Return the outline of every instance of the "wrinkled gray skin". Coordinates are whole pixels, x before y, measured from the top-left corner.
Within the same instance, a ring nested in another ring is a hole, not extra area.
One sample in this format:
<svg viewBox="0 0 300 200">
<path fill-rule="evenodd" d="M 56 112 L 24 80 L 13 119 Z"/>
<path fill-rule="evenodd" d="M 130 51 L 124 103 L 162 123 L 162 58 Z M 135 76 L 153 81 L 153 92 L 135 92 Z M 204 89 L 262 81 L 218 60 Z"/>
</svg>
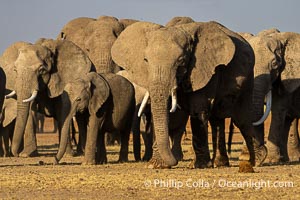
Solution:
<svg viewBox="0 0 300 200">
<path fill-rule="evenodd" d="M 241 37 L 216 22 L 200 23 L 192 23 L 184 24 L 172 27 L 164 27 L 160 25 L 147 22 L 136 22 L 122 32 L 113 45 L 112 50 L 112 57 L 116 64 L 117 64 L 131 73 L 132 79 L 135 83 L 147 89 L 150 93 L 151 105 L 151 110 L 153 118 L 154 130 L 156 139 L 153 146 L 153 156 L 149 163 L 148 167 L 153 168 L 167 168 L 176 165 L 177 161 L 172 154 L 169 143 L 168 121 L 169 117 L 168 100 L 170 95 L 175 92 L 176 88 L 181 86 L 188 91 L 196 91 L 205 87 L 210 80 L 217 81 L 219 76 L 222 76 L 225 89 L 214 90 L 210 92 L 211 96 L 206 96 L 209 98 L 216 98 L 219 104 L 233 102 L 243 106 L 245 111 L 241 117 L 241 108 L 236 106 L 236 104 L 229 106 L 237 109 L 223 111 L 224 116 L 232 115 L 240 119 L 239 127 L 245 138 L 250 154 L 250 160 L 249 155 L 241 157 L 241 160 L 246 161 L 240 163 L 240 171 L 251 171 L 254 164 L 254 153 L 251 136 L 252 126 L 250 109 L 252 92 L 254 59 L 252 50 L 248 43 Z M 202 159 L 201 155 L 196 153 L 196 158 L 194 163 L 194 167 L 200 167 L 196 164 Z"/>
<path fill-rule="evenodd" d="M 94 72 L 90 72 L 87 76 L 83 76 L 79 79 L 76 79 L 65 87 L 66 95 L 63 96 L 64 100 L 70 102 L 71 106 L 70 112 L 67 113 L 66 123 L 64 125 L 62 129 L 61 141 L 58 153 L 57 154 L 54 163 L 57 164 L 64 154 L 66 149 L 68 137 L 68 127 L 73 116 L 77 113 L 84 113 L 88 122 L 86 135 L 86 143 L 82 140 L 85 145 L 85 152 L 83 164 L 102 164 L 107 162 L 106 151 L 104 139 L 105 132 L 112 132 L 116 131 L 120 132 L 121 138 L 121 146 L 119 160 L 121 162 L 128 161 L 128 145 L 132 119 L 135 108 L 134 87 L 129 81 L 121 76 L 110 73 L 100 75 Z M 85 135 L 84 130 L 80 130 L 82 127 L 79 126 L 79 132 L 83 138 Z"/>
<path fill-rule="evenodd" d="M 87 73 L 93 69 L 92 63 L 81 49 L 69 41 L 59 41 L 48 39 L 41 39 L 34 44 L 23 42 L 18 42 L 13 44 L 5 50 L 1 58 L 1 64 L 7 76 L 7 88 L 8 92 L 12 91 L 16 91 L 17 102 L 17 114 L 15 128 L 11 147 L 11 151 L 14 156 L 29 156 L 36 152 L 36 144 L 34 123 L 33 116 L 36 102 L 39 106 L 40 112 L 53 117 L 58 121 L 58 126 L 60 131 L 66 116 L 63 114 L 69 111 L 69 104 L 62 104 L 61 95 L 66 84 L 70 81 Z M 20 154 L 19 149 L 24 135 L 24 149 Z M 37 95 L 34 101 L 23 101 L 30 98 L 37 91 Z"/>
<path fill-rule="evenodd" d="M 69 40 L 73 42 L 81 48 L 88 56 L 91 60 L 95 66 L 98 73 L 107 73 L 109 72 L 114 73 L 119 71 L 119 67 L 112 61 L 111 54 L 111 49 L 112 45 L 119 35 L 125 28 L 133 23 L 138 21 L 129 19 L 124 19 L 118 20 L 117 18 L 109 16 L 101 16 L 97 19 L 82 17 L 77 18 L 70 21 L 64 26 L 57 37 L 57 39 L 64 39 Z"/>
<path fill-rule="evenodd" d="M 272 115 L 270 131 L 268 138 L 268 158 L 269 162 L 275 162 L 288 160 L 286 144 L 287 144 L 287 136 L 291 121 L 289 118 L 289 112 L 290 106 L 298 100 L 293 101 L 294 96 L 300 85 L 300 57 L 298 53 L 300 50 L 300 33 L 284 32 L 280 33 L 277 29 L 269 29 L 262 32 L 255 36 L 248 34 L 242 34 L 252 47 L 255 53 L 254 82 L 253 102 L 254 116 L 254 122 L 262 116 L 264 105 L 264 97 L 269 90 L 272 89 Z M 256 143 L 259 145 L 264 145 L 264 129 L 263 124 L 259 126 L 255 126 Z M 256 154 L 266 154 L 260 151 L 259 150 Z M 298 113 L 295 113 L 293 117 L 298 117 Z M 294 111 L 298 112 L 299 109 Z"/>
<path fill-rule="evenodd" d="M 132 125 L 133 139 L 133 148 L 135 160 L 138 161 L 142 160 L 145 161 L 149 161 L 152 156 L 153 134 L 153 129 L 152 125 L 151 114 L 150 101 L 148 101 L 146 107 L 143 112 L 143 116 L 138 117 L 138 112 L 142 102 L 144 96 L 147 91 L 146 89 L 132 82 L 134 86 L 135 91 L 135 95 L 136 107 Z M 177 160 L 179 161 L 183 159 L 183 154 L 181 145 L 181 141 L 188 119 L 188 113 L 181 109 L 177 109 L 175 113 L 170 113 L 170 118 L 169 127 L 170 137 L 172 145 L 172 152 Z M 140 137 L 141 133 L 143 138 L 145 147 L 145 152 L 141 160 L 141 146 Z M 125 70 L 123 70 L 116 73 L 128 79 L 130 79 L 128 72 Z M 145 130 L 141 131 L 141 126 L 140 128 L 142 117 L 144 122 Z"/>
</svg>

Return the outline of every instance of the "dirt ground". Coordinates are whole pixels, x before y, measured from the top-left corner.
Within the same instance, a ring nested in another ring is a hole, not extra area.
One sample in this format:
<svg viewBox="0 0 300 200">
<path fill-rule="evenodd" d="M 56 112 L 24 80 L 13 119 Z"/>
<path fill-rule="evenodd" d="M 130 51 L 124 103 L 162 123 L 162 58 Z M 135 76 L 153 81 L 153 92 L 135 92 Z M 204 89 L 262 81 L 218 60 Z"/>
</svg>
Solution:
<svg viewBox="0 0 300 200">
<path fill-rule="evenodd" d="M 113 146 L 107 147 L 109 163 L 104 165 L 90 166 L 81 166 L 82 157 L 64 157 L 60 165 L 54 166 L 52 162 L 58 146 L 58 138 L 57 133 L 49 133 L 52 128 L 49 119 L 47 119 L 46 133 L 38 133 L 38 149 L 41 156 L 33 158 L 0 158 L 0 168 L 1 172 L 0 181 L 0 199 L 198 199 L 202 198 L 209 199 L 300 199 L 300 164 L 299 162 L 282 165 L 271 166 L 267 165 L 255 168 L 255 173 L 238 173 L 238 164 L 237 160 L 239 155 L 242 141 L 239 133 L 234 134 L 233 152 L 230 158 L 231 167 L 225 168 L 203 169 L 188 169 L 188 165 L 193 157 L 191 146 L 191 136 L 189 133 L 183 141 L 184 157 L 184 161 L 179 162 L 178 166 L 171 169 L 159 170 L 147 169 L 144 162 L 134 162 L 132 149 L 132 145 L 130 145 L 129 163 L 124 163 L 120 164 L 116 162 L 118 156 L 119 146 Z"/>
</svg>

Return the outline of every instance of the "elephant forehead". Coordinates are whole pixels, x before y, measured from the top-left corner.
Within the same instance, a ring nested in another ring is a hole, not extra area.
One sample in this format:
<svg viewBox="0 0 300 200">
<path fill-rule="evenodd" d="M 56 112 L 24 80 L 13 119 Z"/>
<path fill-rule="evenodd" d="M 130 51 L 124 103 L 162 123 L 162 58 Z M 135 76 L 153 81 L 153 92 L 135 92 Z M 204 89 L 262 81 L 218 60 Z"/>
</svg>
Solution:
<svg viewBox="0 0 300 200">
<path fill-rule="evenodd" d="M 19 65 L 23 67 L 26 65 L 26 67 L 39 65 L 43 63 L 43 61 L 38 56 L 36 52 L 37 51 L 29 50 L 27 51 L 21 51 L 15 63 L 17 66 Z"/>
</svg>

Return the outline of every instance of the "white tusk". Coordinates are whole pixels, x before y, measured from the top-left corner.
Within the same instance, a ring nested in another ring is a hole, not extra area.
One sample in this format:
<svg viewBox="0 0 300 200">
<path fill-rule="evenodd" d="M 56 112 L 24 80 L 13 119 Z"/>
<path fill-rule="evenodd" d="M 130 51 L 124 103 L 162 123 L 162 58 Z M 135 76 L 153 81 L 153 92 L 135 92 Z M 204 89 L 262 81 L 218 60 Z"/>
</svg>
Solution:
<svg viewBox="0 0 300 200">
<path fill-rule="evenodd" d="M 253 123 L 254 126 L 257 126 L 263 123 L 267 118 L 271 110 L 272 98 L 272 94 L 271 90 L 267 93 L 266 98 L 266 109 L 263 116 L 262 115 L 261 119 L 256 122 Z"/>
<path fill-rule="evenodd" d="M 170 110 L 171 113 L 174 113 L 176 111 L 177 107 L 177 100 L 176 89 L 173 89 L 171 96 L 172 96 L 172 106 Z"/>
<path fill-rule="evenodd" d="M 6 99 L 13 97 L 16 93 L 16 91 L 14 89 L 12 92 L 6 95 L 5 96 Z"/>
<path fill-rule="evenodd" d="M 30 98 L 23 100 L 24 103 L 30 102 L 34 100 L 37 96 L 38 92 L 37 90 L 34 90 Z"/>
<path fill-rule="evenodd" d="M 149 98 L 149 94 L 148 90 L 145 94 L 145 95 L 140 106 L 138 113 L 138 117 L 142 117 L 141 116 L 144 110 L 146 105 Z"/>
</svg>

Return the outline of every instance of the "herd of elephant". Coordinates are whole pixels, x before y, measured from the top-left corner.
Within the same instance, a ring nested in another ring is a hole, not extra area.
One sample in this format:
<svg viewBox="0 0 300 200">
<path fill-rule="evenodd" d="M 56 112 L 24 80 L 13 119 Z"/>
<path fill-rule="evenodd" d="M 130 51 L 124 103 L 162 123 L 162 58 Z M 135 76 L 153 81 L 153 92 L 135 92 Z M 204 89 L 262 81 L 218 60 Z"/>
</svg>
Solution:
<svg viewBox="0 0 300 200">
<path fill-rule="evenodd" d="M 17 42 L 8 47 L 0 57 L 0 104 L 1 108 L 0 123 L 0 131 L 5 155 L 25 157 L 38 155 L 37 149 L 35 116 L 37 112 L 54 118 L 57 122 L 60 139 L 58 151 L 53 162 L 57 165 L 65 153 L 72 152 L 70 137 L 70 125 L 75 117 L 78 124 L 79 136 L 77 152 L 84 154 L 83 164 L 101 164 L 107 162 L 104 134 L 108 132 L 118 132 L 121 145 L 119 157 L 120 162 L 128 161 L 129 136 L 132 129 L 134 144 L 134 155 L 136 160 L 141 160 L 140 149 L 140 118 L 143 114 L 147 120 L 145 137 L 146 151 L 143 159 L 148 161 L 147 168 L 169 168 L 176 165 L 182 158 L 181 139 L 189 118 L 192 132 L 192 144 L 195 156 L 190 166 L 192 168 L 200 168 L 229 165 L 225 142 L 225 119 L 230 117 L 243 136 L 245 144 L 239 159 L 239 172 L 252 172 L 254 166 L 259 166 L 266 161 L 274 163 L 295 159 L 299 160 L 300 154 L 298 127 L 300 112 L 300 33 L 282 32 L 275 29 L 266 30 L 255 35 L 247 33 L 237 33 L 216 22 L 196 22 L 189 17 L 174 17 L 165 26 L 149 22 L 104 16 L 97 19 L 84 17 L 73 19 L 62 28 L 56 39 L 39 38 L 34 44 L 26 42 Z M 211 159 L 208 142 L 208 122 L 212 126 L 214 155 Z M 271 123 L 268 138 L 265 146 L 264 122 L 271 110 Z"/>
</svg>

